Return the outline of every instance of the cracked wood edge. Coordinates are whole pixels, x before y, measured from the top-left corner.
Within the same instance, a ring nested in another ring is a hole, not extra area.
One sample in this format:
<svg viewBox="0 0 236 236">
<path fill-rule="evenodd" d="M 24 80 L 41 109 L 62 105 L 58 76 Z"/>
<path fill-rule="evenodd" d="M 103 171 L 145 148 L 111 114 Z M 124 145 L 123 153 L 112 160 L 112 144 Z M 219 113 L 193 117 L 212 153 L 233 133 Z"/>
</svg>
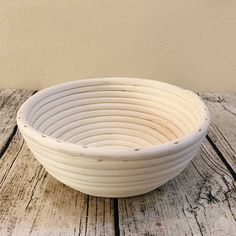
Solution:
<svg viewBox="0 0 236 236">
<path fill-rule="evenodd" d="M 161 187 L 150 193 L 140 196 L 124 199 L 118 199 L 119 207 L 119 213 L 120 229 L 121 235 L 144 235 L 148 236 L 155 235 L 211 235 L 218 236 L 227 235 L 231 236 L 235 235 L 236 229 L 236 194 L 235 181 L 225 166 L 207 140 L 205 139 L 203 144 L 199 153 L 186 169 L 178 176 Z"/>
<path fill-rule="evenodd" d="M 202 93 L 201 95 L 203 99 L 206 103 L 209 109 L 211 116 L 211 125 L 208 134 L 209 137 L 212 141 L 217 147 L 222 154 L 225 159 L 232 169 L 234 173 L 231 173 L 236 177 L 236 94 L 230 93 Z"/>
<path fill-rule="evenodd" d="M 25 90 L 7 89 L 0 89 L 0 157 L 3 155 L 11 141 L 16 132 L 16 115 L 17 111 L 22 103 L 29 97 L 33 94 L 34 91 Z"/>
<path fill-rule="evenodd" d="M 45 170 L 35 159 L 25 144 L 20 134 L 17 132 L 6 152 L 0 160 L 0 235 L 85 235 L 114 235 L 113 199 L 109 199 L 93 197 L 79 192 L 68 187 L 59 182 L 49 175 Z"/>
</svg>

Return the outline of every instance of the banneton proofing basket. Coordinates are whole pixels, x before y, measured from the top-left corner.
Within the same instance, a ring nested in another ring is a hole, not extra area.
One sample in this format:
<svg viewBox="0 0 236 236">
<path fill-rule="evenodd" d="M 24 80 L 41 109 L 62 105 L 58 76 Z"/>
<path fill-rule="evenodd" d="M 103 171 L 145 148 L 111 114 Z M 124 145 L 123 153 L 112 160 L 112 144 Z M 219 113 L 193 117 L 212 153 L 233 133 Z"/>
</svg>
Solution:
<svg viewBox="0 0 236 236">
<path fill-rule="evenodd" d="M 60 84 L 43 90 L 30 97 L 21 107 L 17 116 L 17 122 L 21 132 L 28 146 L 38 160 L 50 174 L 63 183 L 79 191 L 96 196 L 111 197 L 124 197 L 142 194 L 153 190 L 179 174 L 183 170 L 196 154 L 209 126 L 209 112 L 205 105 L 197 95 L 192 92 L 166 83 L 144 79 L 126 78 L 99 78 L 95 79 L 87 79 Z"/>
</svg>

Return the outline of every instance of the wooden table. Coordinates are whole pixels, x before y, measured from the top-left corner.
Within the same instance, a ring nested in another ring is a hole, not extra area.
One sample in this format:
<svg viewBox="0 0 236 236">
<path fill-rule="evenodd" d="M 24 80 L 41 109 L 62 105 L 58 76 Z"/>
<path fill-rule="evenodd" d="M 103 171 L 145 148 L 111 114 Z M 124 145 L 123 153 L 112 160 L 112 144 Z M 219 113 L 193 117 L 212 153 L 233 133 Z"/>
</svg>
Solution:
<svg viewBox="0 0 236 236">
<path fill-rule="evenodd" d="M 211 127 L 199 153 L 184 172 L 163 186 L 147 194 L 137 197 L 117 199 L 108 199 L 89 196 L 69 188 L 51 177 L 35 159 L 27 147 L 20 134 L 16 125 L 15 116 L 19 107 L 34 91 L 0 89 L 0 236 L 11 235 L 23 236 L 30 235 L 141 235 L 147 236 L 156 235 L 171 235 L 175 236 L 188 235 L 204 235 L 223 236 L 236 235 L 236 125 L 236 94 L 222 93 L 207 93 L 201 94 L 210 109 L 212 120 Z"/>
</svg>

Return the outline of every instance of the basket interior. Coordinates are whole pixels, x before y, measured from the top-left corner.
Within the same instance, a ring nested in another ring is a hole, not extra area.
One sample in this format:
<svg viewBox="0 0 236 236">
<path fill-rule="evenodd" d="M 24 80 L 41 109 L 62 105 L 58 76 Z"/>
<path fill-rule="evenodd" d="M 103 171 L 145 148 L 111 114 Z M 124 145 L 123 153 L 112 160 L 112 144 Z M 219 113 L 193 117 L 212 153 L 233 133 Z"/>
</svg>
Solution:
<svg viewBox="0 0 236 236">
<path fill-rule="evenodd" d="M 32 100 L 30 109 L 27 118 L 29 124 L 35 129 L 46 135 L 50 136 L 56 139 L 74 143 L 85 146 L 91 146 L 111 148 L 115 147 L 128 148 L 137 148 L 144 147 L 166 143 L 183 137 L 197 130 L 202 123 L 204 112 L 204 108 L 198 97 L 193 93 L 183 89 L 156 82 L 139 84 L 138 81 L 121 83 L 120 80 L 104 80 L 99 81 L 95 80 L 79 81 L 75 83 L 64 86 L 60 86 L 43 91 L 35 96 Z"/>
</svg>

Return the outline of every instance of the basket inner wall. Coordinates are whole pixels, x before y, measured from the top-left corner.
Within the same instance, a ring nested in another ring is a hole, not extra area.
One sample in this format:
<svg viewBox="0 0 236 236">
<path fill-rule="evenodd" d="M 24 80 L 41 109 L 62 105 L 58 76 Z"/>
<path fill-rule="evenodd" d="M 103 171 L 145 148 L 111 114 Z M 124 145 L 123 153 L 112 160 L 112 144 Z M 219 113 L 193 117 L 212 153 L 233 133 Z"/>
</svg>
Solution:
<svg viewBox="0 0 236 236">
<path fill-rule="evenodd" d="M 79 144 L 85 146 L 91 146 L 111 148 L 113 147 L 130 148 L 138 148 L 161 144 L 176 140 L 197 130 L 201 124 L 204 111 L 198 99 L 194 94 L 183 89 L 178 88 L 170 89 L 156 86 L 148 86 L 133 84 L 120 84 L 116 80 L 112 82 L 95 83 L 91 82 L 81 84 L 79 81 L 75 85 L 53 90 L 45 96 L 38 95 L 38 101 L 36 101 L 27 118 L 30 125 L 35 129 L 46 135 L 65 141 Z"/>
</svg>

